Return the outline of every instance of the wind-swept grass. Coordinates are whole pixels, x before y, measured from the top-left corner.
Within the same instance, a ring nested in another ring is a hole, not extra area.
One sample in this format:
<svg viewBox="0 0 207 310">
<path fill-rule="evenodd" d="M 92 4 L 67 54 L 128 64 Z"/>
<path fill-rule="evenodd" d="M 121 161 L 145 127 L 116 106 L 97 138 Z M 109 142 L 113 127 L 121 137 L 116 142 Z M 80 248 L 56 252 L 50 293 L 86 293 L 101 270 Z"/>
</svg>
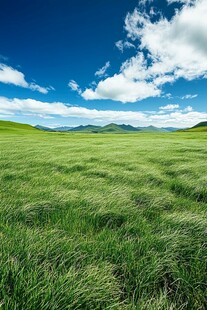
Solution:
<svg viewBox="0 0 207 310">
<path fill-rule="evenodd" d="M 1 179 L 0 216 L 0 237 L 1 241 L 0 270 L 0 309 L 36 310 L 41 309 L 55 310 L 76 309 L 164 309 L 192 309 L 199 310 L 207 308 L 207 279 L 206 275 L 207 251 L 207 219 L 206 215 L 207 197 L 207 167 L 206 163 L 207 147 L 207 133 L 140 134 L 116 135 L 60 133 L 27 133 L 3 130 L 0 134 L 0 175 Z"/>
</svg>

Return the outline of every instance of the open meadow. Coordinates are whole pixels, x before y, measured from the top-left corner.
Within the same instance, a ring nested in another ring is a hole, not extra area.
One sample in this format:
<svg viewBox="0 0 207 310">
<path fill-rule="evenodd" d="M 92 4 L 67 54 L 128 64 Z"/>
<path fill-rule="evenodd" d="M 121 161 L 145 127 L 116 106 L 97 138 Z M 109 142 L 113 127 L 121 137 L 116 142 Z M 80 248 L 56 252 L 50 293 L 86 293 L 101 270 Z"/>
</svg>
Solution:
<svg viewBox="0 0 207 310">
<path fill-rule="evenodd" d="M 1 128 L 0 133 L 0 240 L 1 244 L 0 263 L 0 310 L 38 310 L 93 309 L 152 310 L 179 309 L 202 310 L 207 309 L 207 278 L 206 274 L 207 252 L 207 211 L 207 133 L 198 132 L 113 134 L 45 133 L 37 129 L 21 128 Z"/>
</svg>

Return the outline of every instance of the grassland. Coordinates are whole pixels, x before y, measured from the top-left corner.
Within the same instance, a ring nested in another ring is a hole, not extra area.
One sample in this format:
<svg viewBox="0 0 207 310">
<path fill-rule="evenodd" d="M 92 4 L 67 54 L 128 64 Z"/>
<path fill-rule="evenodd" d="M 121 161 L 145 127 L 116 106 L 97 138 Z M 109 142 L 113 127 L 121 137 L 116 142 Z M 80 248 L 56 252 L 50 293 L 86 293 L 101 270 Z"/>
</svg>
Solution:
<svg viewBox="0 0 207 310">
<path fill-rule="evenodd" d="M 0 239 L 1 244 L 0 267 L 0 310 L 32 310 L 99 309 L 142 310 L 207 309 L 207 279 L 206 275 L 207 249 L 207 219 L 206 215 L 207 197 L 207 167 L 206 163 L 207 151 L 207 133 L 189 133 L 153 134 L 118 134 L 42 133 L 36 129 L 0 130 L 0 176 L 1 180 L 0 195 Z"/>
</svg>

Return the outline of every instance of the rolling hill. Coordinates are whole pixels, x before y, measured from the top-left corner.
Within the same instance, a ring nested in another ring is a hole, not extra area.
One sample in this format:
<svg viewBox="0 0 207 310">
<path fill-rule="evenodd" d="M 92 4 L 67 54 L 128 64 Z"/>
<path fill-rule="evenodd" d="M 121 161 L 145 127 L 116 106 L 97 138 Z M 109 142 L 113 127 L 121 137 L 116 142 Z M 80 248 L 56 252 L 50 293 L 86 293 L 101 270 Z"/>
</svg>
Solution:
<svg viewBox="0 0 207 310">
<path fill-rule="evenodd" d="M 40 125 L 36 125 L 35 128 L 43 131 L 53 132 L 57 131 L 51 128 Z"/>
<path fill-rule="evenodd" d="M 2 131 L 10 133 L 13 132 L 32 132 L 37 133 L 41 131 L 39 130 L 38 130 L 32 126 L 27 124 L 18 123 L 10 121 L 6 121 L 0 120 L 0 134 Z"/>
<path fill-rule="evenodd" d="M 130 132 L 138 131 L 142 131 L 138 128 L 136 128 L 130 125 L 129 125 L 121 124 L 123 125 L 118 125 L 119 127 L 126 131 L 132 131 Z"/>
<path fill-rule="evenodd" d="M 71 130 L 72 129 L 74 128 L 72 127 L 64 126 L 60 127 L 52 128 L 40 125 L 35 125 L 37 126 L 33 126 L 36 128 L 44 131 L 51 132 L 66 132 Z"/>
<path fill-rule="evenodd" d="M 88 132 L 99 132 L 99 131 L 101 127 L 99 126 L 91 125 L 87 125 L 85 126 L 81 125 L 77 127 L 75 127 L 70 129 L 69 131 L 73 131 Z"/>
<path fill-rule="evenodd" d="M 133 130 L 132 129 L 132 128 L 136 129 L 132 131 L 137 131 L 136 128 L 133 127 L 129 125 L 119 125 L 112 123 L 110 124 L 109 124 L 99 129 L 99 132 L 102 133 L 125 133 Z M 130 129 L 127 129 L 128 128 Z"/>
<path fill-rule="evenodd" d="M 207 121 L 202 121 L 204 122 L 201 122 L 191 128 L 205 127 L 207 127 Z"/>
<path fill-rule="evenodd" d="M 51 128 L 55 131 L 59 131 L 63 132 L 68 131 L 72 129 L 73 129 L 73 127 L 65 126 L 60 126 L 62 127 Z"/>
<path fill-rule="evenodd" d="M 163 129 L 168 132 L 174 132 L 180 130 L 180 128 L 170 127 L 163 127 L 160 129 Z"/>
<path fill-rule="evenodd" d="M 207 132 L 207 121 L 202 121 L 204 122 L 201 122 L 197 124 L 191 128 L 185 130 L 183 131 L 192 132 Z"/>
<path fill-rule="evenodd" d="M 143 132 L 169 132 L 163 128 L 159 128 L 151 125 L 147 127 L 138 127 L 139 130 Z"/>
</svg>

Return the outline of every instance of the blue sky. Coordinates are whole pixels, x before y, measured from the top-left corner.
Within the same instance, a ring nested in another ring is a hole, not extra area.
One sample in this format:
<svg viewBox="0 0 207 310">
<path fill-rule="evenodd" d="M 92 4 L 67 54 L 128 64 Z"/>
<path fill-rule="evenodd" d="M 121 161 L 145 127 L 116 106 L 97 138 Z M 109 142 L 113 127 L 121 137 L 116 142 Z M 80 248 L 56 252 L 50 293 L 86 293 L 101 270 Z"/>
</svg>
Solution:
<svg viewBox="0 0 207 310">
<path fill-rule="evenodd" d="M 0 34 L 2 43 L 0 47 L 0 119 L 55 127 L 61 125 L 75 126 L 82 124 L 94 124 L 103 125 L 111 122 L 131 124 L 135 126 L 148 126 L 146 125 L 186 127 L 207 119 L 206 97 L 207 81 L 207 4 L 206 0 L 102 0 L 59 0 L 25 0 L 13 1 L 9 0 L 1 4 L 0 17 Z"/>
</svg>

